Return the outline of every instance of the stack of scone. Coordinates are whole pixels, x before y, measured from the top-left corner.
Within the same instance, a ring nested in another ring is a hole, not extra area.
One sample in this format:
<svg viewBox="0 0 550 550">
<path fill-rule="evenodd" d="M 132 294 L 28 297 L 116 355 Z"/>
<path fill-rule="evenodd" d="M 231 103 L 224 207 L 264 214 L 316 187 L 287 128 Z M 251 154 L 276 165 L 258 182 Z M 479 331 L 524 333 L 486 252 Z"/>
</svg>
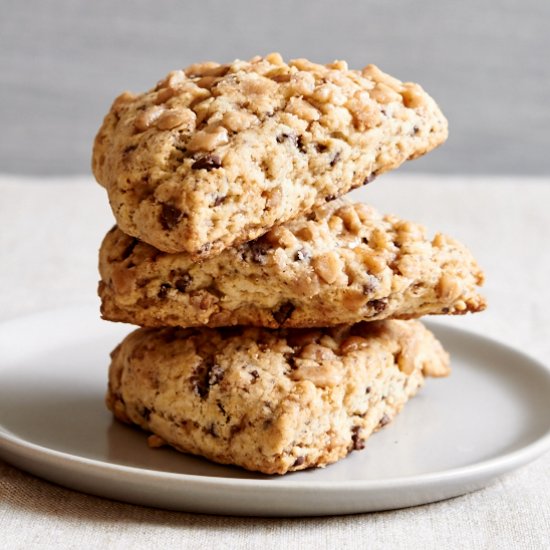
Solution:
<svg viewBox="0 0 550 550">
<path fill-rule="evenodd" d="M 429 376 L 448 375 L 448 356 L 434 336 L 415 318 L 428 314 L 459 314 L 483 310 L 486 302 L 477 292 L 484 276 L 469 251 L 457 241 L 440 234 L 428 238 L 423 227 L 339 197 L 379 175 L 433 149 L 447 138 L 447 122 L 435 102 L 417 84 L 400 82 L 370 65 L 361 71 L 349 70 L 343 61 L 321 66 L 301 59 L 285 63 L 277 53 L 227 65 L 205 63 L 172 72 L 153 89 L 141 95 L 125 93 L 116 99 L 96 138 L 93 157 L 94 175 L 107 191 L 118 226 L 107 233 L 100 252 L 102 314 L 105 319 L 141 325 L 112 352 L 107 403 L 116 417 L 151 432 L 150 445 L 168 444 L 184 452 L 270 474 L 324 466 L 363 446 L 369 435 L 389 422 Z"/>
</svg>

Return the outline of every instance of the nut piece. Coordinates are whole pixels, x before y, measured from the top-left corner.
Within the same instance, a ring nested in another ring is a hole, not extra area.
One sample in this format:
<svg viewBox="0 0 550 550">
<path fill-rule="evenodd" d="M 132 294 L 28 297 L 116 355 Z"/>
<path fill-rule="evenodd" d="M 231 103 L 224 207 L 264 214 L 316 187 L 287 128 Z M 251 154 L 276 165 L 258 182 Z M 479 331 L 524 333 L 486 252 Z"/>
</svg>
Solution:
<svg viewBox="0 0 550 550">
<path fill-rule="evenodd" d="M 122 107 L 127 104 L 132 102 L 136 97 L 136 95 L 129 91 L 125 91 L 117 97 L 113 103 L 112 109 L 116 112 L 119 112 Z"/>
<path fill-rule="evenodd" d="M 255 115 L 241 111 L 228 111 L 223 117 L 222 121 L 222 125 L 228 129 L 235 132 L 244 130 L 252 126 L 259 121 Z"/>
<path fill-rule="evenodd" d="M 422 106 L 426 101 L 422 94 L 422 89 L 419 85 L 411 83 L 404 83 L 403 86 L 404 89 L 400 92 L 403 100 L 404 105 L 408 108 L 416 108 Z"/>
<path fill-rule="evenodd" d="M 347 354 L 358 350 L 363 348 L 367 346 L 368 340 L 359 336 L 350 336 L 343 341 L 340 346 L 340 354 Z"/>
<path fill-rule="evenodd" d="M 437 288 L 437 292 L 439 297 L 444 301 L 448 303 L 455 301 L 459 297 L 462 292 L 462 285 L 461 280 L 451 276 L 445 273 L 443 273 L 438 283 Z M 457 308 L 458 310 L 458 303 Z"/>
<path fill-rule="evenodd" d="M 175 70 L 170 72 L 169 72 L 167 76 L 162 80 L 158 82 L 157 87 L 159 89 L 164 88 L 168 88 L 174 91 L 178 87 L 185 81 L 186 77 L 185 73 L 181 70 Z"/>
<path fill-rule="evenodd" d="M 335 386 L 341 383 L 343 369 L 339 368 L 340 363 L 336 361 L 327 361 L 320 364 L 313 363 L 312 365 L 309 361 L 300 362 L 298 359 L 298 367 L 292 371 L 290 376 L 293 381 L 309 381 L 318 387 Z"/>
<path fill-rule="evenodd" d="M 140 132 L 147 130 L 160 116 L 164 112 L 164 108 L 159 106 L 154 106 L 140 114 L 140 115 L 136 117 L 134 124 L 135 128 Z"/>
<path fill-rule="evenodd" d="M 398 101 L 399 103 L 403 100 L 402 96 L 387 85 L 380 82 L 375 87 L 370 93 L 370 97 L 380 103 L 385 104 Z"/>
<path fill-rule="evenodd" d="M 354 97 L 346 103 L 346 107 L 352 115 L 354 124 L 359 131 L 363 131 L 378 126 L 382 121 L 383 117 L 376 103 L 372 101 L 367 91 L 361 91 L 356 93 Z"/>
<path fill-rule="evenodd" d="M 333 251 L 330 251 L 322 255 L 312 258 L 312 266 L 317 275 L 327 283 L 330 284 L 334 283 L 338 277 L 342 272 L 342 263 L 337 254 Z"/>
<path fill-rule="evenodd" d="M 312 94 L 315 88 L 315 77 L 310 73 L 306 73 L 302 72 L 297 74 L 290 75 L 289 82 L 289 91 L 296 95 L 306 96 Z"/>
<path fill-rule="evenodd" d="M 334 214 L 338 216 L 343 220 L 345 228 L 353 234 L 357 235 L 362 228 L 362 222 L 353 205 L 347 205 L 340 208 Z"/>
<path fill-rule="evenodd" d="M 170 109 L 161 114 L 158 119 L 156 123 L 157 128 L 161 130 L 169 130 L 181 125 L 185 123 L 188 123 L 194 119 L 195 115 L 189 109 L 181 110 Z"/>
<path fill-rule="evenodd" d="M 215 62 L 206 62 L 202 63 L 197 63 L 191 65 L 185 69 L 185 74 L 190 77 L 221 76 L 228 72 L 229 67 L 226 65 L 221 65 Z"/>
<path fill-rule="evenodd" d="M 150 448 L 159 448 L 167 445 L 166 441 L 159 436 L 155 434 L 151 434 L 147 439 L 147 443 Z"/>
<path fill-rule="evenodd" d="M 318 110 L 306 101 L 300 98 L 292 97 L 288 103 L 285 109 L 286 112 L 293 114 L 304 120 L 310 122 L 314 121 L 319 120 L 320 114 Z"/>
<path fill-rule="evenodd" d="M 228 143 L 228 132 L 226 128 L 219 126 L 212 128 L 207 128 L 204 130 L 197 132 L 187 144 L 187 149 L 192 152 L 205 151 L 211 151 L 221 145 Z"/>
<path fill-rule="evenodd" d="M 368 272 L 372 274 L 377 275 L 381 273 L 386 266 L 386 264 L 383 259 L 377 256 L 371 251 L 365 249 L 361 247 L 356 247 L 352 250 L 357 256 L 359 261 L 366 267 Z"/>
<path fill-rule="evenodd" d="M 275 247 L 292 248 L 297 246 L 297 239 L 290 230 L 284 227 L 279 226 L 271 230 L 266 234 L 265 238 L 267 241 L 269 243 Z"/>
<path fill-rule="evenodd" d="M 365 67 L 362 72 L 363 76 L 371 79 L 377 82 L 383 83 L 387 86 L 396 91 L 400 90 L 402 85 L 401 81 L 387 74 L 380 70 L 377 66 L 370 64 Z"/>
</svg>

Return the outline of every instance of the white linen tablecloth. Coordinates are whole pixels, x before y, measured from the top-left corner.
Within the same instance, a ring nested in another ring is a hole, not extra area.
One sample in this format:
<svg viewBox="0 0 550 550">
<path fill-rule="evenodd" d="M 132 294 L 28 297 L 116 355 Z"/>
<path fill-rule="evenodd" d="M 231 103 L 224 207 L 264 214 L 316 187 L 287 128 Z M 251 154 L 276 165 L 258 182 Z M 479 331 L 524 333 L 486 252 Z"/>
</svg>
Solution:
<svg viewBox="0 0 550 550">
<path fill-rule="evenodd" d="M 550 453 L 479 492 L 438 503 L 403 510 L 339 517 L 288 519 L 233 518 L 170 512 L 115 502 L 74 492 L 43 481 L 0 461 L 0 548 L 203 548 L 310 548 L 466 549 L 548 549 L 550 542 Z M 444 321 L 479 332 L 521 349 L 545 363 L 550 355 L 550 180 L 539 178 L 416 176 L 388 175 L 353 194 L 381 209 L 424 224 L 432 231 L 446 232 L 468 244 L 487 274 L 486 293 L 490 308 L 482 314 Z M 95 300 L 97 276 L 97 252 L 101 239 L 113 222 L 105 192 L 89 178 L 25 178 L 5 175 L 0 177 L 0 321 L 36 311 Z"/>
</svg>

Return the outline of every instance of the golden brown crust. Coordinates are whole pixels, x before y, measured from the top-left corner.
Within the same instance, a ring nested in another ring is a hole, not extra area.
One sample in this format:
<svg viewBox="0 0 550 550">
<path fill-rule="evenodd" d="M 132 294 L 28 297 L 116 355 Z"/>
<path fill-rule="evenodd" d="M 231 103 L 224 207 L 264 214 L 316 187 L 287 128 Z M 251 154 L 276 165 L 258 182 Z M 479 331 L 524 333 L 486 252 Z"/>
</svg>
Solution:
<svg viewBox="0 0 550 550">
<path fill-rule="evenodd" d="M 349 70 L 343 61 L 321 66 L 301 59 L 285 63 L 277 53 L 248 62 L 236 61 L 228 65 L 207 63 L 172 72 L 153 89 L 138 96 L 126 92 L 116 99 L 95 140 L 92 165 L 97 181 L 107 189 L 113 211 L 121 230 L 167 252 L 187 252 L 196 258 L 213 256 L 225 248 L 259 237 L 267 230 L 369 181 L 373 176 L 392 169 L 433 149 L 447 138 L 447 122 L 434 101 L 417 84 L 401 82 L 370 65 L 361 71 Z"/>
<path fill-rule="evenodd" d="M 459 314 L 484 310 L 485 302 L 478 292 L 483 274 L 469 251 L 457 241 L 439 234 L 430 239 L 422 226 L 390 216 L 381 216 L 371 207 L 338 199 L 318 208 L 308 217 L 302 217 L 273 229 L 262 238 L 224 251 L 219 255 L 199 263 L 187 254 L 167 254 L 127 236 L 116 228 L 107 233 L 100 252 L 102 313 L 104 318 L 152 327 L 165 326 L 209 326 L 250 325 L 272 327 L 299 327 L 332 325 L 388 318 L 411 318 L 429 314 Z"/>
<path fill-rule="evenodd" d="M 283 474 L 289 471 L 325 466 L 364 446 L 371 433 L 389 422 L 423 383 L 425 376 L 446 376 L 449 371 L 447 355 L 432 334 L 417 321 L 385 321 L 326 329 L 307 330 L 285 329 L 277 331 L 255 328 L 211 329 L 140 329 L 129 335 L 113 353 L 109 376 L 108 406 L 119 420 L 136 424 L 156 435 L 149 443 L 157 447 L 164 441 L 184 452 L 201 455 L 222 464 L 233 464 L 268 474 Z"/>
</svg>

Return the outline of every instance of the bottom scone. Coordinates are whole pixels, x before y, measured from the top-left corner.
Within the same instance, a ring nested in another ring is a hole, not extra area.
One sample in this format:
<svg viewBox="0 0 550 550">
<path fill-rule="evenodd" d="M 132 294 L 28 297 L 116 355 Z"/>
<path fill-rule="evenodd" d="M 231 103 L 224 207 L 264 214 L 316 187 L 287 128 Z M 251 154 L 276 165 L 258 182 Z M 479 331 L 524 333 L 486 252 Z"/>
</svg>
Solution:
<svg viewBox="0 0 550 550">
<path fill-rule="evenodd" d="M 393 320 L 322 329 L 270 329 L 239 327 L 224 329 L 139 329 L 129 335 L 112 353 L 107 404 L 118 420 L 138 425 L 154 434 L 153 443 L 165 442 L 181 451 L 203 456 L 211 460 L 269 474 L 280 474 L 312 467 L 322 467 L 364 447 L 365 441 L 373 432 L 387 424 L 422 385 L 425 376 L 443 376 L 449 373 L 448 356 L 434 336 L 420 322 Z"/>
</svg>

